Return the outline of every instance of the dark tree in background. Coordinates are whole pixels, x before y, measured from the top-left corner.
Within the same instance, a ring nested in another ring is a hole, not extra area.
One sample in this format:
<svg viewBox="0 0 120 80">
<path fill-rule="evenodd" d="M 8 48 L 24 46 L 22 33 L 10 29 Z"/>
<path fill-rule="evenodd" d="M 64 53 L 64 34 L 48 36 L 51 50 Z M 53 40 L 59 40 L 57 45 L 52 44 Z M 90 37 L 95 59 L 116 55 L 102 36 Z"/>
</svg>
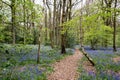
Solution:
<svg viewBox="0 0 120 80">
<path fill-rule="evenodd" d="M 66 53 L 65 46 L 65 33 L 62 33 L 61 36 L 61 52 L 62 54 Z M 62 22 L 63 24 L 66 20 L 66 16 L 67 16 L 65 12 L 66 2 L 66 0 L 63 0 L 63 4 L 62 13 Z M 64 26 L 61 26 L 61 32 L 63 30 Z"/>
<path fill-rule="evenodd" d="M 16 0 L 11 0 L 11 7 L 10 5 L 11 9 L 11 17 L 12 29 L 12 43 L 15 44 L 16 42 L 16 29 L 15 31 L 16 27 L 16 13 L 15 15 L 16 9 L 16 5 L 15 7 Z"/>
<path fill-rule="evenodd" d="M 113 22 L 113 51 L 117 51 L 116 46 L 116 10 L 117 4 L 117 0 L 115 0 L 114 5 L 114 9 Z"/>
</svg>

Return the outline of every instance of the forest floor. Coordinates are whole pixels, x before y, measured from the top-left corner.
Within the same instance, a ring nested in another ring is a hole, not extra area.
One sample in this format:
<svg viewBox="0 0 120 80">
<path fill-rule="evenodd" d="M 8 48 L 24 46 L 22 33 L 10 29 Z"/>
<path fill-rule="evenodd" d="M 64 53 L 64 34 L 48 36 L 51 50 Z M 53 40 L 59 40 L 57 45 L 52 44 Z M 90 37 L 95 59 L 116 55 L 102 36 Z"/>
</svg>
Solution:
<svg viewBox="0 0 120 80">
<path fill-rule="evenodd" d="M 81 59 L 82 59 L 83 55 L 77 48 L 75 51 L 75 54 L 73 55 L 71 55 L 62 60 L 60 60 L 60 61 L 55 63 L 54 65 L 53 63 L 54 71 L 55 72 L 51 73 L 48 77 L 48 80 L 74 80 L 78 78 L 77 72 L 78 66 L 80 64 L 78 64 Z"/>
<path fill-rule="evenodd" d="M 116 57 L 112 59 L 114 60 L 113 61 L 116 63 L 118 63 L 120 61 L 120 57 Z"/>
</svg>

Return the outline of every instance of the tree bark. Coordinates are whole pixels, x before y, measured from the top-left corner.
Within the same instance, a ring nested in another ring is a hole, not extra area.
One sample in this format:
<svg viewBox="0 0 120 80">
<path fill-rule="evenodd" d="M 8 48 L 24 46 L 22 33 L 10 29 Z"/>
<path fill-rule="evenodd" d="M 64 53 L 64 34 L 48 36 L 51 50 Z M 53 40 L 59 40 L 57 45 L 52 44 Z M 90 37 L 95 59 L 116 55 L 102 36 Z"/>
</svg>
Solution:
<svg viewBox="0 0 120 80">
<path fill-rule="evenodd" d="M 83 54 L 88 60 L 92 65 L 93 66 L 95 66 L 95 64 L 92 59 L 93 58 L 90 58 L 88 54 L 85 52 L 84 48 L 82 48 L 82 52 Z"/>
<path fill-rule="evenodd" d="M 46 4 L 49 10 L 49 25 L 50 31 L 50 35 L 51 47 L 54 48 L 53 37 L 53 28 L 51 20 L 52 16 L 51 13 L 51 9 L 47 1 Z"/>
<path fill-rule="evenodd" d="M 31 10 L 32 14 L 31 16 L 32 20 L 31 25 L 32 23 L 33 30 L 34 34 L 33 32 L 34 38 L 33 36 L 34 40 L 33 41 L 34 45 L 37 44 L 36 38 L 37 39 L 35 27 L 35 20 L 34 22 L 35 18 L 35 10 L 33 5 Z M 35 5 L 35 0 L 33 0 L 32 1 Z"/>
<path fill-rule="evenodd" d="M 64 54 L 66 53 L 65 46 L 65 33 L 62 33 L 61 36 L 61 53 Z M 64 23 L 66 19 L 65 10 L 66 0 L 63 0 L 63 4 L 62 15 L 62 24 Z M 62 25 L 61 28 L 62 32 L 64 27 L 64 26 Z"/>
<path fill-rule="evenodd" d="M 45 44 L 48 40 L 48 30 L 47 32 L 48 24 L 47 26 L 48 22 L 47 20 L 48 20 L 47 14 L 46 1 L 47 0 L 43 0 L 44 8 L 44 22 L 45 26 L 44 24 L 45 28 Z"/>
<path fill-rule="evenodd" d="M 114 18 L 113 25 L 113 31 L 114 29 L 113 34 L 113 51 L 117 51 L 116 46 L 116 10 L 117 4 L 117 0 L 115 0 L 114 9 L 114 15 L 113 20 Z"/>
<path fill-rule="evenodd" d="M 111 8 L 113 0 L 104 0 L 105 6 L 106 4 L 106 8 L 105 12 L 107 13 L 107 17 L 105 18 L 105 22 L 106 26 L 108 26 L 112 27 L 111 20 Z M 104 46 L 107 47 L 108 47 L 108 39 L 106 39 L 104 43 Z M 110 13 L 110 17 L 109 15 Z M 108 37 L 107 35 L 106 37 Z M 107 32 L 107 31 L 106 30 L 106 32 Z"/>
<path fill-rule="evenodd" d="M 40 26 L 39 29 L 39 36 L 38 45 L 38 49 L 37 60 L 37 64 L 40 63 L 40 51 L 41 39 L 41 32 L 42 26 Z"/>
<path fill-rule="evenodd" d="M 11 20 L 12 24 L 12 43 L 15 44 L 16 42 L 16 36 L 15 33 L 16 35 L 15 26 L 16 26 L 15 19 L 15 11 L 16 7 L 15 6 L 15 1 L 17 0 L 11 0 L 11 12 L 12 16 Z"/>
<path fill-rule="evenodd" d="M 57 19 L 58 17 L 58 25 L 61 25 L 62 21 L 62 0 L 60 0 L 59 4 L 60 2 L 59 6 L 58 13 Z M 61 30 L 61 26 L 58 26 L 58 33 L 57 37 L 58 35 L 57 40 L 57 45 L 60 45 L 61 48 L 61 35 L 60 30 L 61 32 L 60 28 Z"/>
<path fill-rule="evenodd" d="M 54 9 L 53 16 L 53 43 L 56 44 L 56 39 L 55 41 L 56 38 L 56 34 L 55 36 L 56 31 L 55 27 L 56 29 L 56 0 L 54 0 L 54 7 L 53 11 Z"/>
<path fill-rule="evenodd" d="M 82 25 L 83 15 L 83 9 L 81 9 L 80 14 L 80 46 L 82 49 L 83 45 L 83 35 L 84 37 Z M 82 0 L 81 6 L 83 6 L 83 2 Z"/>
<path fill-rule="evenodd" d="M 24 15 L 23 17 L 24 21 L 23 19 L 24 23 L 24 27 L 23 34 L 24 40 L 23 41 L 25 45 L 26 42 L 26 32 L 25 34 L 26 30 L 26 18 L 25 20 L 26 15 L 25 4 L 26 4 L 25 1 L 26 0 L 24 0 L 23 9 L 24 13 L 23 11 Z"/>
</svg>

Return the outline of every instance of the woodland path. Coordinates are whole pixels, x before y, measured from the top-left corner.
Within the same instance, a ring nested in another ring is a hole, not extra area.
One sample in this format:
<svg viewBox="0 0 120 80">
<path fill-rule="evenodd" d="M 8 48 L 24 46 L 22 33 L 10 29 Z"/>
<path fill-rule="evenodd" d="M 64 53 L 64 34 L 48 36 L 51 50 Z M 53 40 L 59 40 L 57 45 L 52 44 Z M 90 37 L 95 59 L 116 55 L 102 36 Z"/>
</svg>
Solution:
<svg viewBox="0 0 120 80">
<path fill-rule="evenodd" d="M 81 60 L 83 56 L 83 54 L 77 49 L 76 49 L 74 54 L 69 56 L 64 59 L 60 60 L 60 62 L 56 62 L 53 66 L 54 68 L 54 72 L 52 73 L 48 76 L 48 80 L 76 80 L 77 76 L 78 78 L 77 72 L 79 60 Z"/>
</svg>

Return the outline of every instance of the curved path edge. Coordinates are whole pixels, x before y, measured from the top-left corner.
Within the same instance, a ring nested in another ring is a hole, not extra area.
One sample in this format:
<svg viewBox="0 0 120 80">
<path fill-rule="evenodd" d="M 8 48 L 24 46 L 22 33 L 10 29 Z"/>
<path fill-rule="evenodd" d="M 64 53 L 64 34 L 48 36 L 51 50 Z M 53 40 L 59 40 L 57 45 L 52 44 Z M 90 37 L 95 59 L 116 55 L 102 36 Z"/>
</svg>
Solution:
<svg viewBox="0 0 120 80">
<path fill-rule="evenodd" d="M 74 54 L 67 57 L 61 60 L 59 61 L 61 62 L 57 62 L 53 65 L 54 69 L 54 73 L 53 71 L 49 76 L 48 74 L 48 80 L 76 80 L 76 79 L 78 75 L 77 76 L 77 71 L 79 64 L 78 64 L 81 59 L 82 59 L 83 55 L 78 49 L 76 49 Z"/>
</svg>

